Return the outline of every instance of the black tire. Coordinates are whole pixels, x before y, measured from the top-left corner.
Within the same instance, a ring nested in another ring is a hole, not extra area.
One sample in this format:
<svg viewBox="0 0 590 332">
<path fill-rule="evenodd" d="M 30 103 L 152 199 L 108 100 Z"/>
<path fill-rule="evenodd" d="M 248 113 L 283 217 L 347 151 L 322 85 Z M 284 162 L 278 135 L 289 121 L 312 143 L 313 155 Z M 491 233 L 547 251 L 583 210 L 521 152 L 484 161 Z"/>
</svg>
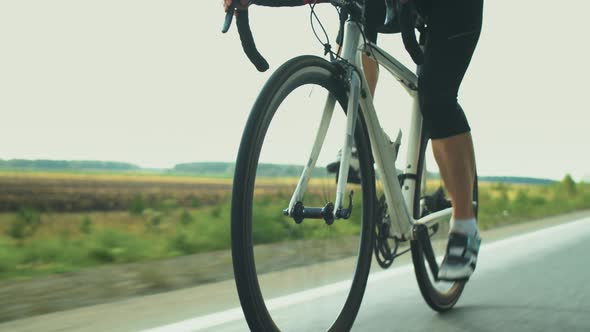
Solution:
<svg viewBox="0 0 590 332">
<path fill-rule="evenodd" d="M 412 256 L 416 278 L 422 295 L 427 304 L 434 310 L 438 312 L 444 312 L 452 309 L 459 299 L 465 286 L 466 281 L 458 281 L 450 283 L 446 282 L 437 282 L 433 279 L 421 245 L 418 240 L 411 240 L 411 246 Z M 414 218 L 417 219 L 421 217 L 423 213 L 423 208 L 420 203 L 421 199 L 425 193 L 426 178 L 429 173 L 425 171 L 426 150 L 429 142 L 428 136 L 423 135 L 420 146 L 420 156 L 418 164 L 418 172 L 416 189 L 414 195 L 414 206 L 413 210 Z M 478 182 L 476 173 L 474 184 L 473 193 L 474 202 L 478 203 Z M 444 254 L 444 239 L 438 240 L 443 246 L 439 245 L 438 250 L 434 250 L 435 256 L 440 256 Z M 440 236 L 446 239 L 446 232 L 442 232 L 439 227 Z M 478 204 L 475 207 L 475 214 L 477 218 Z M 440 286 L 444 284 L 444 288 Z"/>
<path fill-rule="evenodd" d="M 242 308 L 251 331 L 281 331 L 277 323 L 267 307 L 260 285 L 254 255 L 253 230 L 253 216 L 254 188 L 261 149 L 278 106 L 295 88 L 303 85 L 312 84 L 326 89 L 336 97 L 341 106 L 346 105 L 347 97 L 342 83 L 338 78 L 339 70 L 337 66 L 321 58 L 312 56 L 303 56 L 292 59 L 277 69 L 265 85 L 252 108 L 240 145 L 234 176 L 231 210 L 231 233 L 233 265 L 236 284 Z M 366 131 L 363 117 L 360 113 L 355 132 L 355 142 L 359 155 L 362 195 L 362 219 L 360 227 L 360 238 L 350 290 L 337 317 L 335 317 L 328 330 L 341 332 L 350 330 L 357 315 L 366 286 L 372 255 L 374 211 L 375 203 L 375 178 L 369 140 Z M 340 220 L 336 220 L 331 227 L 338 227 Z M 284 207 L 288 206 L 290 197 L 284 201 Z M 310 317 L 299 317 L 300 322 Z M 361 204 L 357 204 L 356 209 L 361 209 Z M 293 223 L 293 227 L 300 226 Z"/>
</svg>

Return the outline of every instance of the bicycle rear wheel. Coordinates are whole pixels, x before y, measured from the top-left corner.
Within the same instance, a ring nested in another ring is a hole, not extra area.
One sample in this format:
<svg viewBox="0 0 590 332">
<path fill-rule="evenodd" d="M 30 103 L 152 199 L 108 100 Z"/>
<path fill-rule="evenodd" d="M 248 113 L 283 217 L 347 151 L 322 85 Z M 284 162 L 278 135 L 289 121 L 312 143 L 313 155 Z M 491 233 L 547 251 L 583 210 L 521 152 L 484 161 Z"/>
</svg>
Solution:
<svg viewBox="0 0 590 332">
<path fill-rule="evenodd" d="M 334 200 L 336 189 L 334 174 L 328 174 L 324 166 L 334 158 L 343 141 L 345 119 L 346 91 L 338 76 L 338 67 L 318 57 L 304 56 L 289 60 L 273 74 L 261 92 L 252 110 L 241 141 L 236 166 L 232 199 L 231 222 L 232 255 L 236 284 L 243 311 L 251 331 L 350 331 L 357 314 L 365 289 L 371 262 L 375 197 L 375 179 L 369 142 L 361 113 L 354 134 L 355 143 L 358 152 L 360 185 L 347 184 L 347 190 L 353 189 L 352 203 L 353 209 L 350 219 L 337 219 L 330 225 L 322 219 L 306 219 L 298 225 L 291 217 L 283 216 L 283 209 L 287 208 L 303 166 L 308 164 L 315 133 L 328 95 L 334 96 L 337 101 L 323 147 L 302 202 L 305 207 L 321 207 Z"/>
<path fill-rule="evenodd" d="M 415 273 L 422 296 L 429 306 L 435 311 L 442 312 L 452 309 L 462 294 L 466 281 L 459 281 L 451 282 L 436 280 L 430 268 L 425 254 L 425 250 L 418 240 L 411 240 L 411 247 Z M 451 206 L 444 194 L 444 187 L 436 168 L 426 169 L 427 160 L 432 161 L 428 164 L 434 164 L 430 149 L 428 149 L 429 139 L 424 135 L 421 140 L 417 182 L 414 198 L 413 212 L 415 220 L 428 214 Z M 441 265 L 445 252 L 449 226 L 448 222 L 441 222 L 433 229 L 428 230 L 430 246 L 432 247 L 437 266 Z M 475 204 L 475 213 L 477 218 L 478 202 L 478 183 L 476 174 L 473 190 L 473 197 Z"/>
</svg>

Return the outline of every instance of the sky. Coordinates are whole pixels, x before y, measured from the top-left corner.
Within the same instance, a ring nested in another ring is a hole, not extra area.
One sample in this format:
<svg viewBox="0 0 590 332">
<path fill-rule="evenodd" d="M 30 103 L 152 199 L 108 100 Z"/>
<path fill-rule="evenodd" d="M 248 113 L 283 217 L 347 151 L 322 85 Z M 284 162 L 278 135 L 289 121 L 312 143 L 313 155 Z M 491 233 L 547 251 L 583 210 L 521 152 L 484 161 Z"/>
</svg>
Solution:
<svg viewBox="0 0 590 332">
<path fill-rule="evenodd" d="M 225 36 L 220 31 L 224 16 L 220 0 L 192 1 L 116 0 L 89 1 L 71 0 L 0 1 L 0 158 L 102 160 L 131 162 L 144 167 L 165 168 L 184 162 L 211 161 L 234 161 L 248 113 L 259 91 L 274 69 L 291 57 L 304 54 L 322 55 L 322 48 L 311 32 L 308 8 L 269 9 L 256 7 L 251 9 L 251 22 L 258 47 L 271 64 L 271 70 L 259 74 L 243 55 L 235 27 Z M 487 0 L 485 4 L 483 33 L 460 91 L 459 100 L 469 119 L 474 137 L 479 174 L 525 176 L 559 179 L 569 172 L 575 179 L 590 178 L 590 158 L 587 152 L 589 116 L 587 77 L 590 73 L 586 18 L 590 3 L 571 0 L 560 2 L 525 0 Z M 410 99 L 383 71 L 375 101 L 384 129 L 397 120 L 387 112 L 387 106 L 409 107 Z M 397 35 L 379 36 L 380 46 L 412 68 Z M 336 35 L 337 17 L 332 7 L 324 4 L 318 11 L 331 36 Z"/>
</svg>

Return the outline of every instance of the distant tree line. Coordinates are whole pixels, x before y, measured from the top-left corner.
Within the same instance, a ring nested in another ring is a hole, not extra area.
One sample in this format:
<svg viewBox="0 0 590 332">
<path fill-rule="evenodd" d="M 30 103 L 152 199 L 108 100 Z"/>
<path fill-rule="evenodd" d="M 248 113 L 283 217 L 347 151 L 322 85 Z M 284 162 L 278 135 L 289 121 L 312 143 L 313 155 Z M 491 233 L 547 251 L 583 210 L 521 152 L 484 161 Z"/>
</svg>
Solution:
<svg viewBox="0 0 590 332">
<path fill-rule="evenodd" d="M 186 163 L 178 164 L 173 167 L 172 172 L 185 173 L 196 174 L 225 176 L 229 177 L 233 175 L 235 165 L 234 163 L 220 162 L 200 162 L 198 163 Z"/>
<path fill-rule="evenodd" d="M 233 176 L 235 164 L 226 162 L 198 162 L 192 163 L 177 164 L 172 170 L 172 172 L 199 175 L 217 176 L 224 177 L 229 177 Z M 299 177 L 304 166 L 290 165 L 268 164 L 260 164 L 258 170 L 258 175 L 268 177 Z M 535 184 L 542 185 L 555 183 L 557 181 L 546 179 L 527 177 L 501 176 L 479 176 L 479 181 L 511 183 L 518 184 Z M 316 167 L 315 172 L 316 176 L 326 173 L 324 167 Z M 429 178 L 437 178 L 440 176 L 436 173 L 430 173 Z"/>
<path fill-rule="evenodd" d="M 201 175 L 227 177 L 232 177 L 234 172 L 235 167 L 235 163 L 219 162 L 199 162 L 195 163 L 191 163 L 177 164 L 171 171 L 175 173 L 185 173 L 197 175 Z M 295 165 L 269 164 L 263 164 L 258 165 L 257 175 L 265 177 L 299 177 L 303 169 L 303 166 Z M 325 176 L 327 175 L 324 167 L 316 167 L 314 171 L 314 176 Z"/>
<path fill-rule="evenodd" d="M 43 160 L 45 159 L 35 160 L 18 159 L 4 160 L 0 159 L 0 169 L 38 170 L 91 170 L 114 171 L 119 171 L 140 170 L 139 166 L 129 163 L 105 161 L 79 161 L 57 160 Z"/>
<path fill-rule="evenodd" d="M 528 184 L 545 185 L 555 183 L 558 181 L 553 180 L 537 178 L 525 177 L 501 176 L 481 176 L 477 178 L 479 181 L 496 182 L 506 183 L 521 184 Z"/>
<path fill-rule="evenodd" d="M 36 160 L 16 159 L 6 160 L 0 159 L 0 169 L 35 170 L 66 170 L 76 171 L 87 170 L 110 171 L 129 171 L 142 170 L 139 166 L 130 163 L 106 161 L 80 161 L 58 160 L 46 160 L 42 159 Z M 195 163 L 184 163 L 176 165 L 171 169 L 167 172 L 205 176 L 232 177 L 234 172 L 235 163 L 225 162 L 197 162 Z M 269 177 L 299 177 L 304 166 L 294 165 L 270 164 L 259 164 L 258 176 Z M 555 183 L 555 180 L 526 177 L 499 176 L 479 176 L 480 181 L 522 184 L 537 184 L 542 185 Z M 324 167 L 316 167 L 314 171 L 314 176 L 327 176 Z M 431 178 L 437 178 L 439 174 L 430 174 Z"/>
</svg>

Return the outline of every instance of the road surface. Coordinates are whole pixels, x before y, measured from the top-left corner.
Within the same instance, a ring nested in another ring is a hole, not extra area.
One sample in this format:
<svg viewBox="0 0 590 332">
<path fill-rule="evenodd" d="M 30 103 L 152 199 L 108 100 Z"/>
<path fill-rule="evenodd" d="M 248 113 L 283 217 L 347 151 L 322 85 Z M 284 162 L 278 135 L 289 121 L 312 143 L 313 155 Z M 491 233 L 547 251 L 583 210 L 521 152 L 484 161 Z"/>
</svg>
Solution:
<svg viewBox="0 0 590 332">
<path fill-rule="evenodd" d="M 420 295 L 411 266 L 407 259 L 388 270 L 382 271 L 374 264 L 362 306 L 352 331 L 523 331 L 590 331 L 590 222 L 590 218 L 577 216 L 570 221 L 556 220 L 513 226 L 483 233 L 484 243 L 481 250 L 478 269 L 467 286 L 455 309 L 445 314 L 438 314 L 429 309 Z M 238 303 L 233 281 L 219 283 L 184 290 L 132 299 L 116 303 L 95 306 L 0 324 L 0 331 L 131 331 L 162 332 L 207 331 L 224 332 L 248 330 Z M 332 299 L 341 297 L 344 289 L 338 282 L 303 292 L 285 295 L 273 300 L 274 311 L 281 320 L 283 331 L 321 331 L 329 322 L 320 315 L 310 315 L 306 308 L 315 300 L 336 307 L 337 303 L 331 303 Z"/>
</svg>

